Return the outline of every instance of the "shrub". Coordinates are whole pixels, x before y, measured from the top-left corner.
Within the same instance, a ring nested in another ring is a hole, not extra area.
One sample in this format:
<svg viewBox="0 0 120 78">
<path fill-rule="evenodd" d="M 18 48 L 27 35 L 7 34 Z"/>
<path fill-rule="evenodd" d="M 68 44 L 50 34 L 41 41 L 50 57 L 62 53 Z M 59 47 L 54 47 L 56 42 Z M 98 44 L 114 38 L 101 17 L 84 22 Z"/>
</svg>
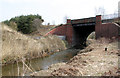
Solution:
<svg viewBox="0 0 120 78">
<path fill-rule="evenodd" d="M 38 26 L 34 26 L 33 23 L 34 25 L 34 20 L 39 19 L 40 19 L 42 24 L 43 20 L 41 16 L 37 14 L 38 15 L 26 15 L 28 16 L 23 15 L 12 18 L 9 20 L 4 21 L 3 23 L 7 24 L 9 26 L 14 29 L 18 31 L 20 31 L 25 34 L 29 34 L 34 31 L 37 31 Z M 41 24 L 40 23 L 40 25 L 41 25 Z"/>
</svg>

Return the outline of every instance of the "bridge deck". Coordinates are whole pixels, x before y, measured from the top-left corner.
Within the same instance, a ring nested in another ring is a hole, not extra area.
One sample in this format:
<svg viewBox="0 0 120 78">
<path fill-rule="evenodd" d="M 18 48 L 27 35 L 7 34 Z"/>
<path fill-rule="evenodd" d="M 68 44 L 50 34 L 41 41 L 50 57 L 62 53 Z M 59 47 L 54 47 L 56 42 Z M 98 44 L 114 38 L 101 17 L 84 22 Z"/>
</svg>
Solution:
<svg viewBox="0 0 120 78">
<path fill-rule="evenodd" d="M 72 26 L 76 27 L 77 26 L 91 26 L 96 24 L 96 17 L 92 17 L 88 18 L 78 19 L 71 20 L 71 22 Z M 120 18 L 113 18 L 111 19 L 102 19 L 101 22 L 103 23 L 107 23 L 119 21 Z"/>
<path fill-rule="evenodd" d="M 72 24 L 73 27 L 84 26 L 95 26 L 95 22 L 90 22 L 92 23 L 82 23 L 76 24 Z"/>
<path fill-rule="evenodd" d="M 90 26 L 95 25 L 96 19 L 96 17 L 92 17 L 88 18 L 84 18 L 82 19 L 71 20 L 72 27 L 73 26 L 75 27 L 80 26 Z"/>
<path fill-rule="evenodd" d="M 96 17 L 91 17 L 89 18 L 78 19 L 72 20 L 71 21 L 72 24 L 75 24 L 80 23 L 78 24 L 82 23 L 81 24 L 85 23 L 96 22 Z"/>
</svg>

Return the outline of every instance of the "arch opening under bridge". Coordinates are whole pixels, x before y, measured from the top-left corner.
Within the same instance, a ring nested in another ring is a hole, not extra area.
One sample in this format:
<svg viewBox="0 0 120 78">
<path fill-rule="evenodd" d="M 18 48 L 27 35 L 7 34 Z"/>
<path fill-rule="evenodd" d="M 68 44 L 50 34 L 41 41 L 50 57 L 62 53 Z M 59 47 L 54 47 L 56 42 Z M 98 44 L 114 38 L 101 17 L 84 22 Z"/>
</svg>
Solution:
<svg viewBox="0 0 120 78">
<path fill-rule="evenodd" d="M 88 36 L 94 31 L 95 31 L 95 26 L 96 18 L 94 17 L 90 17 L 92 18 L 81 19 L 75 20 L 71 20 L 71 24 L 73 29 L 73 31 L 72 44 L 77 48 L 79 48 L 81 46 L 86 46 L 86 41 Z"/>
<path fill-rule="evenodd" d="M 77 48 L 78 47 L 79 48 L 81 46 L 86 46 L 86 41 L 88 36 L 94 31 L 95 31 L 95 25 L 90 25 L 92 26 L 81 26 L 73 27 L 73 43 L 72 44 Z"/>
</svg>

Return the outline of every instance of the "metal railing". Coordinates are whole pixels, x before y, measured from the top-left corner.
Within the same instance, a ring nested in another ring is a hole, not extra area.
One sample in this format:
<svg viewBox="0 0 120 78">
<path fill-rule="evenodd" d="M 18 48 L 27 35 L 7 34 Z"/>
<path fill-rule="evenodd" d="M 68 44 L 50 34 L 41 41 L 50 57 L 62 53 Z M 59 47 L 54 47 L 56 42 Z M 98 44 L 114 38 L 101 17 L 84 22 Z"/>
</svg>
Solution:
<svg viewBox="0 0 120 78">
<path fill-rule="evenodd" d="M 102 20 L 111 19 L 112 19 L 118 18 L 118 13 L 114 13 L 114 14 L 102 15 Z"/>
<path fill-rule="evenodd" d="M 106 23 L 118 21 L 119 19 L 118 20 L 119 16 L 118 18 L 118 13 L 114 13 L 114 14 L 102 15 L 101 19 L 102 17 L 102 23 Z"/>
</svg>

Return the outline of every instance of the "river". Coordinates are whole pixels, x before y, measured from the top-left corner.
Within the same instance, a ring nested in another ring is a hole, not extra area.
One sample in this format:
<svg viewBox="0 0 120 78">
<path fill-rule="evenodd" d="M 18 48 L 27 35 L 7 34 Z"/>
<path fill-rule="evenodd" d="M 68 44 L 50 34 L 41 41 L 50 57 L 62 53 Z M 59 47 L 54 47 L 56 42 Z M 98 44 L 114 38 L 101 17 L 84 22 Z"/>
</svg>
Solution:
<svg viewBox="0 0 120 78">
<path fill-rule="evenodd" d="M 24 65 L 23 64 L 22 62 L 17 63 L 13 64 L 9 64 L 5 66 L 2 67 L 2 76 L 15 76 L 22 75 L 24 72 L 24 74 L 28 74 L 36 71 L 45 70 L 51 65 L 56 63 L 65 62 L 69 61 L 69 60 L 77 54 L 80 49 L 67 49 L 67 50 L 59 52 L 57 52 L 49 56 L 42 58 L 33 59 L 29 61 L 26 61 Z"/>
</svg>

